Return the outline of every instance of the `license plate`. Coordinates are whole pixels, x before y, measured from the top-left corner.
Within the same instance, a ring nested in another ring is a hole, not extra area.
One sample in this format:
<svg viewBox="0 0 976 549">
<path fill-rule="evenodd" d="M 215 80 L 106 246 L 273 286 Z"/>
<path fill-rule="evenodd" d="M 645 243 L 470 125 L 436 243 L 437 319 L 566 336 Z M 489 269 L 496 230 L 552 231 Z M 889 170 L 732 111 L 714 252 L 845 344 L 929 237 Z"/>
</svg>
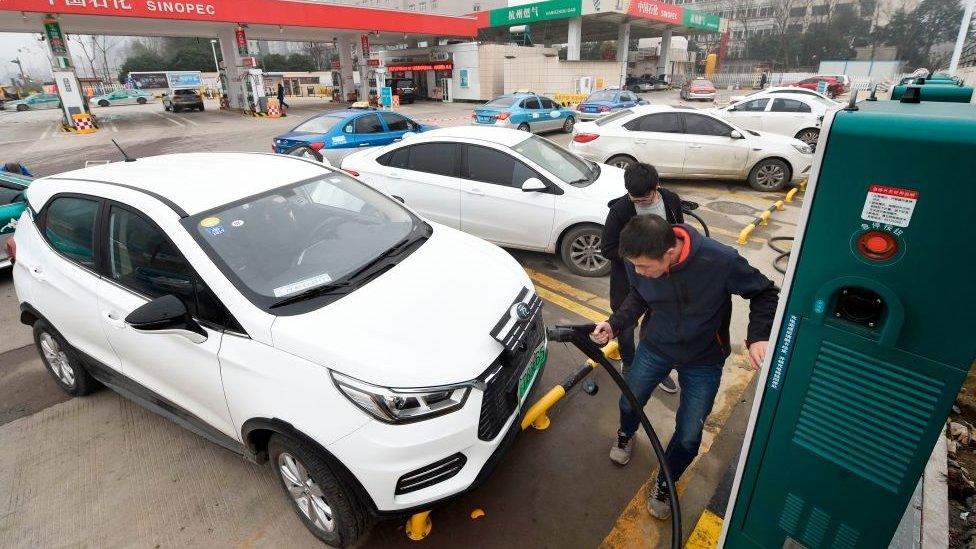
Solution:
<svg viewBox="0 0 976 549">
<path fill-rule="evenodd" d="M 489 117 L 479 116 L 477 120 L 481 123 L 489 123 L 493 121 L 493 117 Z"/>
<path fill-rule="evenodd" d="M 540 347 L 535 353 L 530 363 L 520 378 L 518 388 L 518 398 L 521 404 L 532 386 L 538 372 L 546 361 L 547 357 L 547 352 L 545 347 Z"/>
</svg>

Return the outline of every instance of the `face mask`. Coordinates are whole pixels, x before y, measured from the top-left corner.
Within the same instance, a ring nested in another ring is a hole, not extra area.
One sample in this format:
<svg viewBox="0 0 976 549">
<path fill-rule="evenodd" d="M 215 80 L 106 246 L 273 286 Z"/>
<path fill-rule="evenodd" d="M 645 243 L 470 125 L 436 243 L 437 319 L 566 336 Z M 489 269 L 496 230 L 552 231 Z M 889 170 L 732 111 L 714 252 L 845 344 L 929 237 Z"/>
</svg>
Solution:
<svg viewBox="0 0 976 549">
<path fill-rule="evenodd" d="M 639 205 L 635 205 L 636 213 L 638 215 L 649 215 L 654 213 L 655 207 L 654 205 L 649 205 L 645 206 Z"/>
</svg>

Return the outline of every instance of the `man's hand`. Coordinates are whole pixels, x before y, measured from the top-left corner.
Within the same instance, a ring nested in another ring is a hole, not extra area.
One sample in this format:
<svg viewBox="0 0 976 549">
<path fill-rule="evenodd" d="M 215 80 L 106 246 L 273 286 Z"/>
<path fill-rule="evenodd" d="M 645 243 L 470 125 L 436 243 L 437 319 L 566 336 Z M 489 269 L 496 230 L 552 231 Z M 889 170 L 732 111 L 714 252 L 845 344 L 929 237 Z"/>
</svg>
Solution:
<svg viewBox="0 0 976 549">
<path fill-rule="evenodd" d="M 759 370 L 764 360 L 768 343 L 768 341 L 757 341 L 748 346 L 749 354 L 751 365 L 754 370 Z"/>
<path fill-rule="evenodd" d="M 614 336 L 611 325 L 607 322 L 601 322 L 596 325 L 594 330 L 591 334 L 591 339 L 601 346 L 606 345 Z"/>
</svg>

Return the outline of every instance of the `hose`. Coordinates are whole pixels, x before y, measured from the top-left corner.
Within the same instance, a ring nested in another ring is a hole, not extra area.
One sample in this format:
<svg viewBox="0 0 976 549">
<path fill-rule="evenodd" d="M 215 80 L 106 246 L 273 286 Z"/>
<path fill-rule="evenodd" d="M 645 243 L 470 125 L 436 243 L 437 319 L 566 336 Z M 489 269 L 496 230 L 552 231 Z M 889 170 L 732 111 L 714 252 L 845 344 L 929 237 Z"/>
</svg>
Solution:
<svg viewBox="0 0 976 549">
<path fill-rule="evenodd" d="M 698 221 L 703 228 L 705 237 L 710 237 L 710 232 L 708 227 L 704 220 L 698 215 L 688 210 L 684 210 L 683 213 L 692 217 Z"/>
<path fill-rule="evenodd" d="M 619 372 L 612 366 L 596 344 L 590 339 L 590 335 L 595 328 L 595 324 L 578 324 L 574 325 L 557 325 L 547 329 L 547 339 L 551 341 L 572 343 L 589 358 L 603 366 L 632 408 L 639 412 L 641 425 L 649 438 L 660 465 L 659 474 L 663 476 L 668 489 L 672 518 L 672 549 L 682 549 L 681 513 L 674 479 L 665 459 L 665 451 L 654 429 L 637 399 Z"/>
<path fill-rule="evenodd" d="M 782 236 L 778 237 L 769 238 L 768 245 L 769 247 L 779 254 L 773 261 L 773 266 L 779 273 L 784 274 L 786 273 L 786 266 L 781 266 L 781 260 L 789 258 L 792 250 L 792 244 L 790 245 L 790 249 L 786 250 L 776 246 L 773 242 L 784 242 L 788 241 L 792 243 L 794 241 L 794 237 L 789 237 Z"/>
</svg>

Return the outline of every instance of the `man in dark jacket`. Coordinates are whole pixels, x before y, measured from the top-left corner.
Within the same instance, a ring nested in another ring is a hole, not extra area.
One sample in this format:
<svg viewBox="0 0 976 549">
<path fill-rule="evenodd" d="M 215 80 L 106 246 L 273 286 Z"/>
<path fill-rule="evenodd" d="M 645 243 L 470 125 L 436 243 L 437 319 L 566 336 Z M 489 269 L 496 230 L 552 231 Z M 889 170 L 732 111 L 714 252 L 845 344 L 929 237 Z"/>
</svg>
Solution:
<svg viewBox="0 0 976 549">
<path fill-rule="evenodd" d="M 626 381 L 644 407 L 653 390 L 673 369 L 677 370 L 682 388 L 674 433 L 666 449 L 666 461 L 676 482 L 698 453 L 704 422 L 711 410 L 719 387 L 724 362 L 731 353 L 729 329 L 732 308 L 731 295 L 736 293 L 751 302 L 746 342 L 752 367 L 758 369 L 764 359 L 779 294 L 775 285 L 731 248 L 701 235 L 688 225 L 671 225 L 656 216 L 637 216 L 627 224 L 620 236 L 619 255 L 626 259 L 631 292 L 608 320 L 597 325 L 593 333 L 594 340 L 603 345 L 643 314 L 648 313 L 633 364 Z M 611 460 L 620 465 L 628 464 L 640 414 L 620 398 L 620 427 L 610 453 Z M 670 518 L 668 493 L 660 475 L 647 500 L 648 511 L 658 519 Z"/>
<path fill-rule="evenodd" d="M 610 282 L 610 305 L 614 312 L 621 305 L 629 292 L 630 286 L 626 272 L 625 262 L 618 254 L 618 247 L 621 229 L 633 218 L 638 215 L 658 215 L 673 224 L 685 223 L 679 196 L 675 193 L 659 186 L 659 177 L 655 168 L 647 164 L 633 164 L 626 169 L 624 177 L 627 194 L 610 202 L 610 209 L 605 223 L 601 241 L 601 251 L 603 256 L 611 261 Z M 634 325 L 620 331 L 617 337 L 622 363 L 622 374 L 626 376 L 633 362 L 635 350 Z M 674 394 L 677 390 L 677 385 L 669 375 L 661 383 L 662 390 Z"/>
<path fill-rule="evenodd" d="M 290 107 L 285 101 L 285 89 L 282 83 L 278 83 L 277 88 L 277 98 L 280 105 L 282 116 L 286 116 L 285 111 Z"/>
</svg>

